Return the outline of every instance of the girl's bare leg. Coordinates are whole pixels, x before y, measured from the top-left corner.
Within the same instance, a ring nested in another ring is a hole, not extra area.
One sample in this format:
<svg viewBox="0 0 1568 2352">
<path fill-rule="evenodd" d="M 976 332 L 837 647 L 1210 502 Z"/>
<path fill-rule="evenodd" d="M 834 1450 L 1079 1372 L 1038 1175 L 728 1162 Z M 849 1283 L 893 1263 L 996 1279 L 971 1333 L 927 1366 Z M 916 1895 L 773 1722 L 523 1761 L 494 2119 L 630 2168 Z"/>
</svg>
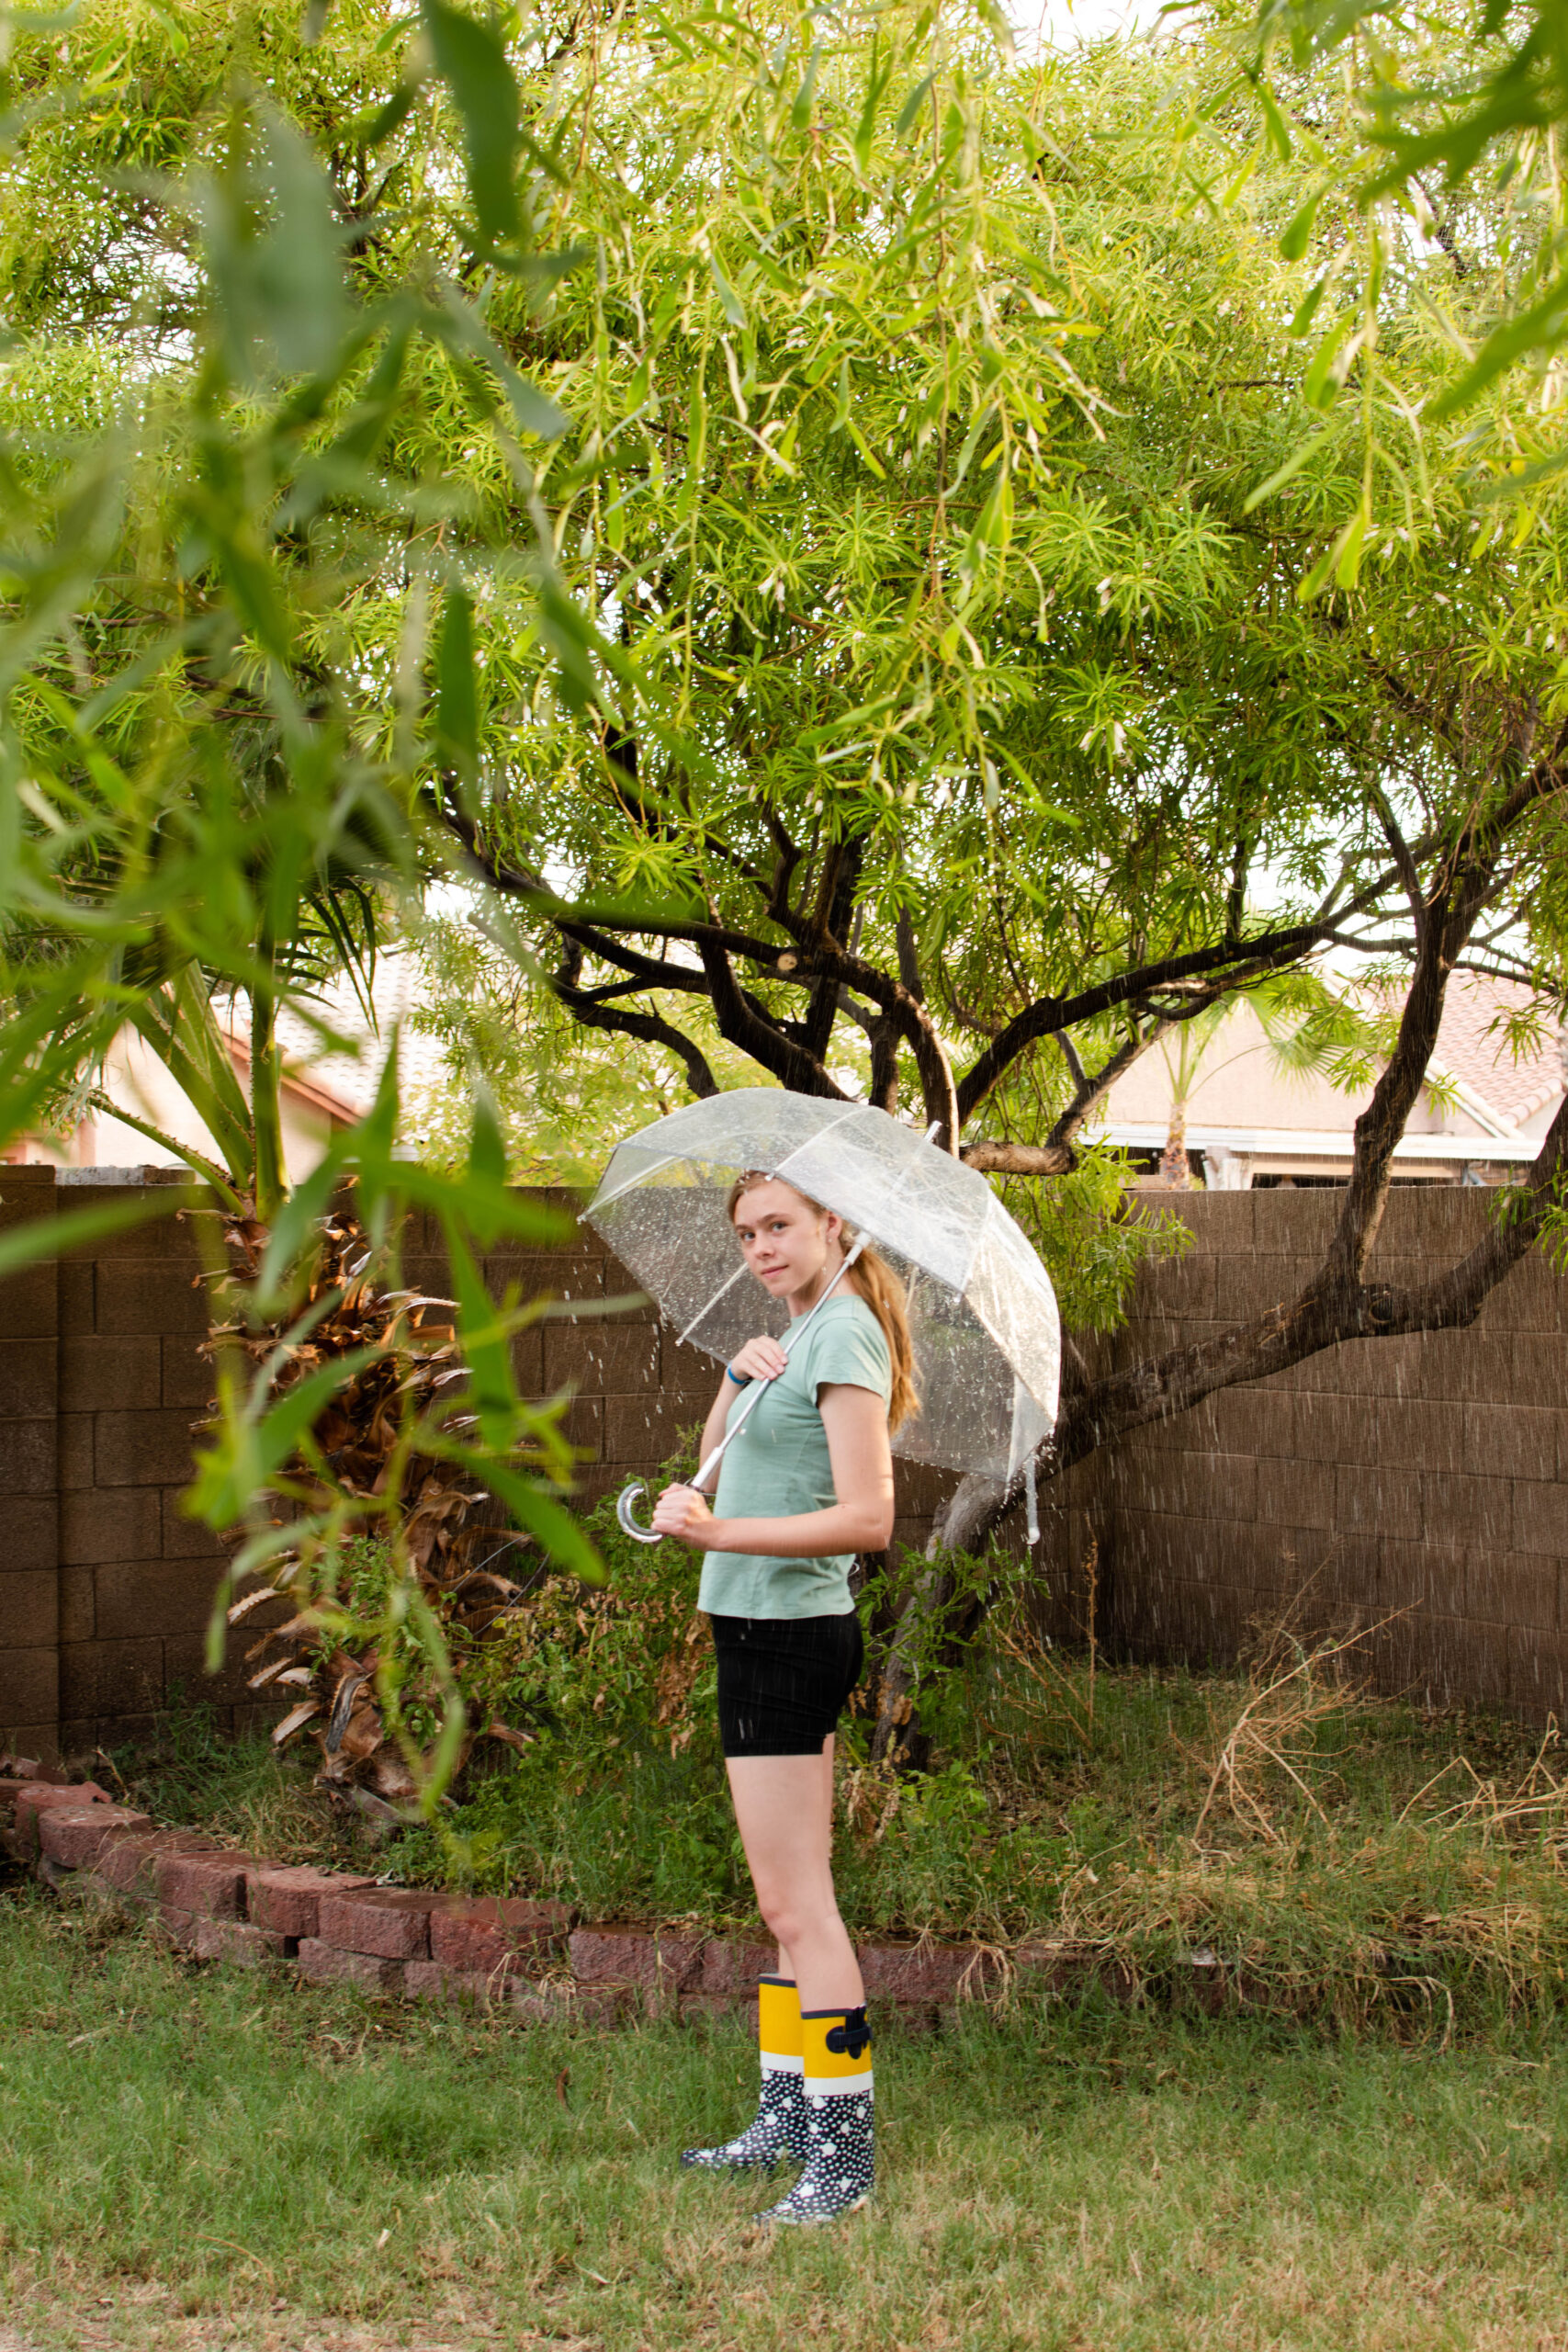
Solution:
<svg viewBox="0 0 1568 2352">
<path fill-rule="evenodd" d="M 833 1741 L 829 1737 L 819 1755 L 728 1758 L 728 1769 L 738 1823 L 764 1922 L 779 1942 L 781 1973 L 795 1978 L 805 2011 L 858 2007 L 863 2000 L 863 1989 L 854 1952 L 838 1911 L 830 1868 Z"/>
</svg>

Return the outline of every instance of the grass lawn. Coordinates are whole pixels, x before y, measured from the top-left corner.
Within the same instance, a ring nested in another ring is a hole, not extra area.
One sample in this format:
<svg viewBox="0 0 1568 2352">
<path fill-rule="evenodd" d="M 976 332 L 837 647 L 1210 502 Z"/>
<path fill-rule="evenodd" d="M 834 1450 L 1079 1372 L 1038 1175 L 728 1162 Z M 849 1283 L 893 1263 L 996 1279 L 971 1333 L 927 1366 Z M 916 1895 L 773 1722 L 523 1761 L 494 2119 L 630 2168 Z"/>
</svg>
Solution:
<svg viewBox="0 0 1568 2352">
<path fill-rule="evenodd" d="M 28 2347 L 343 2347 L 509 2346 L 795 2352 L 803 2346 L 1093 2352 L 1373 2352 L 1413 2346 L 1516 2352 L 1568 2345 L 1563 2155 L 1568 2141 L 1568 2040 L 1557 2025 L 1497 2022 L 1454 2039 L 1365 2035 L 1089 2007 L 973 2018 L 931 2039 L 886 2039 L 879 2054 L 882 2185 L 874 2211 L 836 2230 L 769 2238 L 747 2229 L 757 2187 L 680 2175 L 678 2147 L 740 2120 L 753 2065 L 739 2029 L 649 2028 L 604 2036 L 434 2019 L 238 1972 L 197 1969 L 25 1888 L 0 1900 L 0 2285 L 6 2323 Z"/>
</svg>

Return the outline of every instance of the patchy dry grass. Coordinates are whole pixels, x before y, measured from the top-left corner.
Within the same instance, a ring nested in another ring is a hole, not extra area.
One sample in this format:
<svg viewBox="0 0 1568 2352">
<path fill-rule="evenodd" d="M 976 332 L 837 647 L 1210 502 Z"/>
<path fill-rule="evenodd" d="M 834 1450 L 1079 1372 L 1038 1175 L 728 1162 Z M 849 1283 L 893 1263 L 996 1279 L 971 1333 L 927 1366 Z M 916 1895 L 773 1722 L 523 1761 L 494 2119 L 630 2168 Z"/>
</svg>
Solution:
<svg viewBox="0 0 1568 2352">
<path fill-rule="evenodd" d="M 879 2057 L 883 2179 L 874 2211 L 838 2231 L 768 2240 L 748 2228 L 756 2188 L 678 2173 L 678 2147 L 740 2116 L 753 2065 L 740 2032 L 655 2027 L 604 2037 L 435 2020 L 239 1973 L 197 1970 L 25 1893 L 0 1908 L 0 2288 L 7 2322 L 36 2352 L 154 2346 L 161 2352 L 369 2352 L 372 2346 L 578 2346 L 581 2352 L 797 2352 L 802 2342 L 867 2352 L 932 2346 L 987 2352 L 1523 2352 L 1567 2344 L 1568 2045 L 1553 2028 L 1503 2023 L 1483 2037 L 1363 2035 L 1058 2006 L 965 2019 L 940 2038 L 886 2040 Z"/>
</svg>

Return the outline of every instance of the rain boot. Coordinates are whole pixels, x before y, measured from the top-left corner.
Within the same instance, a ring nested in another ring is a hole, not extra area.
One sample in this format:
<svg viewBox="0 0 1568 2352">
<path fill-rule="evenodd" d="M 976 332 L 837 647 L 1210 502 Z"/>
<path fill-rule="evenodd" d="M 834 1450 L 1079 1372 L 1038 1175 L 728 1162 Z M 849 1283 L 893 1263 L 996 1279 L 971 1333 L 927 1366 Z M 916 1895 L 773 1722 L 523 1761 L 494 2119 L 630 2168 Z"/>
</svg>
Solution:
<svg viewBox="0 0 1568 2352">
<path fill-rule="evenodd" d="M 683 2167 L 723 2171 L 769 2169 L 784 2163 L 805 2163 L 808 2153 L 806 2105 L 802 2086 L 802 2022 L 796 1986 L 793 1981 L 772 1975 L 759 1981 L 759 2037 L 761 2086 L 759 2113 L 745 2132 L 717 2147 L 687 2149 L 680 2158 Z"/>
<path fill-rule="evenodd" d="M 803 2014 L 804 2091 L 809 2138 L 806 2166 L 798 2182 L 781 2201 L 756 2218 L 762 2222 L 795 2225 L 833 2221 L 864 2205 L 874 2185 L 874 2100 L 870 2032 L 863 2006 L 852 2009 Z"/>
</svg>

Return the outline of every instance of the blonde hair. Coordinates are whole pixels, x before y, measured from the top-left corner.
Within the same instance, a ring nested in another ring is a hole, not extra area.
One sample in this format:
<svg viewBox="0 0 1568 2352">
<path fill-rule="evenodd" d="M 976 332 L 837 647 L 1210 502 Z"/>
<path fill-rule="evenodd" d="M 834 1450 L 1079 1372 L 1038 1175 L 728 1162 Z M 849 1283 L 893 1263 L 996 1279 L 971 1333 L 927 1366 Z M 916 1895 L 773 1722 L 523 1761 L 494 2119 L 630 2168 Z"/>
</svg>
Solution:
<svg viewBox="0 0 1568 2352">
<path fill-rule="evenodd" d="M 921 1409 L 916 1385 L 905 1285 L 874 1244 L 867 1242 L 845 1278 L 876 1318 L 888 1348 L 893 1378 L 887 1415 L 891 1433 Z M 767 1170 L 747 1170 L 730 1186 L 726 1211 L 732 1224 L 740 1200 L 749 1192 L 771 1182 L 782 1182 L 819 1216 L 837 1215 L 783 1178 L 775 1178 Z M 841 1238 L 846 1249 L 856 1239 L 853 1228 L 840 1219 Z"/>
</svg>

